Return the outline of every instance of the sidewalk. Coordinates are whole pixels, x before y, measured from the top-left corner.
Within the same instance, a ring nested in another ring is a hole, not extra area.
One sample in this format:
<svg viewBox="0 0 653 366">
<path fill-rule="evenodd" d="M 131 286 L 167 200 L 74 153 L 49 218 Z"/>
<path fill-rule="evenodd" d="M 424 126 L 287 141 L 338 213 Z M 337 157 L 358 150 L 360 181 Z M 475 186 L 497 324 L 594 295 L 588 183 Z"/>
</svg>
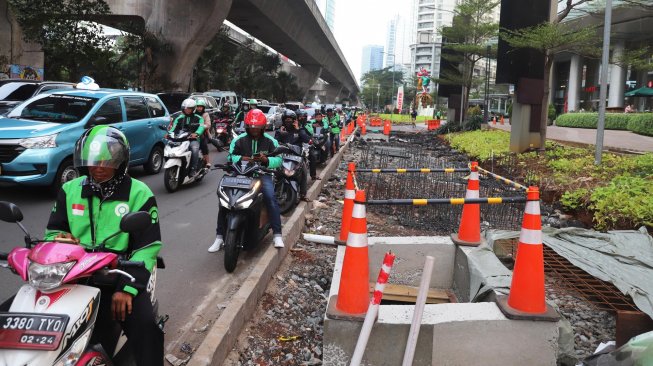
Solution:
<svg viewBox="0 0 653 366">
<path fill-rule="evenodd" d="M 636 134 L 629 131 L 615 130 L 604 130 L 604 148 L 608 149 L 611 148 L 622 150 L 648 152 L 653 152 L 653 137 L 645 136 Z M 591 145 L 596 145 L 596 129 L 573 128 L 552 126 L 547 126 L 547 139 L 565 142 L 579 143 Z M 511 127 L 509 124 L 503 125 L 498 124 L 496 125 L 490 124 L 490 127 L 506 131 L 510 131 Z"/>
</svg>

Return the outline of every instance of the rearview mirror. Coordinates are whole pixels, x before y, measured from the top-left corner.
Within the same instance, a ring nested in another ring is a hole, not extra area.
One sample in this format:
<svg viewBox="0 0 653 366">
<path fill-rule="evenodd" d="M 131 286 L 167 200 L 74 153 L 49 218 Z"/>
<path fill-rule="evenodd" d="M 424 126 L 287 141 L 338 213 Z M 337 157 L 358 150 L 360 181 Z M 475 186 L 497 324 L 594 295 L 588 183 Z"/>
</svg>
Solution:
<svg viewBox="0 0 653 366">
<path fill-rule="evenodd" d="M 128 233 L 133 233 L 143 231 L 149 227 L 152 223 L 152 217 L 148 212 L 142 211 L 126 213 L 122 218 L 120 224 L 120 231 Z"/>
<path fill-rule="evenodd" d="M 15 223 L 19 222 L 23 220 L 23 215 L 20 209 L 15 204 L 8 202 L 4 201 L 0 201 L 0 220 L 11 223 Z"/>
</svg>

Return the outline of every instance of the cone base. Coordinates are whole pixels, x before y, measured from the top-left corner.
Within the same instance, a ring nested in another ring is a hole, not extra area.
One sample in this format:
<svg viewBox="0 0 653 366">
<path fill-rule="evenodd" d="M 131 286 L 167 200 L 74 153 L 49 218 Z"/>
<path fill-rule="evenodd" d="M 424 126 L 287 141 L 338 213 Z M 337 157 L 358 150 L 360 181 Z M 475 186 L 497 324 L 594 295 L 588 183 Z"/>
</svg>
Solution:
<svg viewBox="0 0 653 366">
<path fill-rule="evenodd" d="M 455 245 L 464 246 L 476 247 L 481 245 L 485 241 L 482 239 L 477 242 L 472 242 L 459 239 L 459 237 L 457 233 L 453 233 L 452 235 L 451 233 L 451 239 Z"/>
<path fill-rule="evenodd" d="M 517 310 L 509 306 L 507 302 L 509 297 L 505 295 L 496 295 L 496 302 L 499 308 L 506 317 L 513 320 L 522 320 L 543 321 L 556 322 L 560 319 L 560 315 L 558 313 L 554 308 L 547 304 L 546 305 L 546 312 L 539 314 L 528 313 Z"/>
<path fill-rule="evenodd" d="M 366 316 L 366 312 L 359 314 L 353 314 L 345 313 L 337 309 L 337 299 L 338 295 L 334 295 L 329 298 L 326 314 L 328 318 L 336 320 L 357 321 L 363 322 Z"/>
</svg>

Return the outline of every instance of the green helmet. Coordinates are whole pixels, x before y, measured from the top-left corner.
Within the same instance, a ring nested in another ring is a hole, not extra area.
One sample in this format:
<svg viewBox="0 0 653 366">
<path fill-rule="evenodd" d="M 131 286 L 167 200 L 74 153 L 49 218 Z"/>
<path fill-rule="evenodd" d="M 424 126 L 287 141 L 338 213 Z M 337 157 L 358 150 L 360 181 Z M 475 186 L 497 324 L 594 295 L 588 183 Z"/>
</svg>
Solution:
<svg viewBox="0 0 653 366">
<path fill-rule="evenodd" d="M 206 102 L 202 99 L 198 99 L 196 102 L 196 107 L 198 106 L 202 106 L 206 108 Z"/>
<path fill-rule="evenodd" d="M 124 134 L 119 130 L 114 127 L 103 125 L 101 126 L 96 126 L 84 132 L 75 145 L 74 156 L 74 166 L 85 174 L 88 174 L 84 170 L 89 167 L 109 167 L 117 170 L 116 174 L 126 174 L 129 160 L 129 144 Z"/>
<path fill-rule="evenodd" d="M 250 99 L 249 102 L 250 105 L 257 105 L 258 103 L 256 99 Z"/>
</svg>

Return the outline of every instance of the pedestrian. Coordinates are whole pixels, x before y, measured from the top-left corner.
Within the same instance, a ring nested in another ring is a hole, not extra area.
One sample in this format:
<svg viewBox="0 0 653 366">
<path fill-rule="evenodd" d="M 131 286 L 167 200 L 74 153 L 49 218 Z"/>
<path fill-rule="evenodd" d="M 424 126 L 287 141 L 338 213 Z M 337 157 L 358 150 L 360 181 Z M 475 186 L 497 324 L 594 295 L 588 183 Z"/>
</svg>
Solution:
<svg viewBox="0 0 653 366">
<path fill-rule="evenodd" d="M 417 112 L 414 108 L 411 113 L 411 117 L 412 121 L 416 121 L 417 113 Z"/>
</svg>

